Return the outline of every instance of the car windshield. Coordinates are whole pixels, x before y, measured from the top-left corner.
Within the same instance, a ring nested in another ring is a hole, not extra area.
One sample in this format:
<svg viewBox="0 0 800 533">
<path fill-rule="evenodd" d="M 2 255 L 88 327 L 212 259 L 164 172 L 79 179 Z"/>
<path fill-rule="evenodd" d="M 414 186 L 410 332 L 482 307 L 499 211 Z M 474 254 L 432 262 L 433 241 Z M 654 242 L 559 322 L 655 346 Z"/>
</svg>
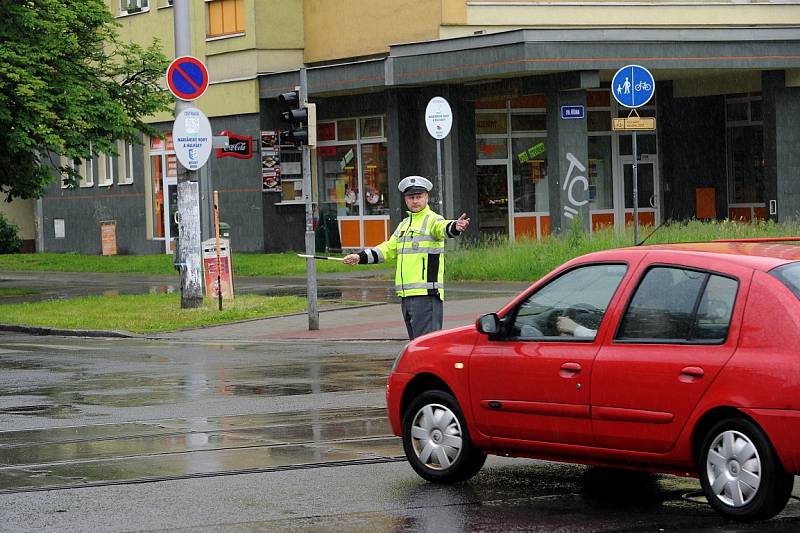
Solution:
<svg viewBox="0 0 800 533">
<path fill-rule="evenodd" d="M 800 299 L 800 263 L 796 262 L 778 267 L 768 272 L 783 283 Z"/>
</svg>

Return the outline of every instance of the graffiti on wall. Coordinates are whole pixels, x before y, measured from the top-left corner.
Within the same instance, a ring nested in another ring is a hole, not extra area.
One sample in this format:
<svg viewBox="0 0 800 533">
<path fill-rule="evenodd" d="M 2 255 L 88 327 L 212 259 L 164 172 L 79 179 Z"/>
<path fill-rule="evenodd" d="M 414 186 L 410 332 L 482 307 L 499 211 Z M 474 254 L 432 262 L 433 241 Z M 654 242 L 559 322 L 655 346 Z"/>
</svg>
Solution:
<svg viewBox="0 0 800 533">
<path fill-rule="evenodd" d="M 567 202 L 563 209 L 565 217 L 572 219 L 578 212 L 578 208 L 588 203 L 588 197 L 589 183 L 587 177 L 585 176 L 586 168 L 572 153 L 567 152 L 566 157 L 569 165 L 563 185 L 563 190 L 567 192 Z M 583 189 L 583 193 L 578 195 L 586 199 L 581 200 L 577 200 L 575 196 L 575 189 L 576 185 Z"/>
</svg>

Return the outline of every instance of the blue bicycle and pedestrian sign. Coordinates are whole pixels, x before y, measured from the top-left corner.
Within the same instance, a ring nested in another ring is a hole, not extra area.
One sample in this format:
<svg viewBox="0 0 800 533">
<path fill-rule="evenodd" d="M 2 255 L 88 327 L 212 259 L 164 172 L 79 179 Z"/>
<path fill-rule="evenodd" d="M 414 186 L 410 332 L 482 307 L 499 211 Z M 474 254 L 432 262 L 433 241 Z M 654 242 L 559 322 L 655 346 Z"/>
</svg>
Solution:
<svg viewBox="0 0 800 533">
<path fill-rule="evenodd" d="M 643 106 L 649 102 L 653 96 L 655 91 L 655 82 L 651 73 L 644 67 L 637 65 L 628 65 L 619 69 L 614 76 L 612 80 L 612 93 L 617 102 L 621 105 L 628 108 L 637 108 Z"/>
<path fill-rule="evenodd" d="M 199 60 L 191 56 L 181 56 L 172 61 L 167 70 L 166 76 L 169 89 L 176 98 L 186 101 L 192 101 L 198 98 L 204 93 L 208 86 L 209 82 L 209 77 L 208 72 L 204 64 Z"/>
</svg>

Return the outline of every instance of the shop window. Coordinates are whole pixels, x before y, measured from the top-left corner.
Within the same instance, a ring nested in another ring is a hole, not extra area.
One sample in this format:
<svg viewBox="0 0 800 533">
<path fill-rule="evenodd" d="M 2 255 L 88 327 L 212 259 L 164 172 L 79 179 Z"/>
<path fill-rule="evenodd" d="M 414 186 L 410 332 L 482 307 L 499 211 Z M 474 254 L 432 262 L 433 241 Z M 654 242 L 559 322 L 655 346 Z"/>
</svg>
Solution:
<svg viewBox="0 0 800 533">
<path fill-rule="evenodd" d="M 503 112 L 504 113 L 476 113 L 475 117 L 476 123 L 476 135 L 486 135 L 507 134 L 507 113 Z"/>
<path fill-rule="evenodd" d="M 356 140 L 357 136 L 357 123 L 355 119 L 350 119 L 346 120 L 341 120 L 337 122 L 337 141 L 352 141 Z"/>
<path fill-rule="evenodd" d="M 607 110 L 589 110 L 587 113 L 587 131 L 592 132 L 606 132 L 611 131 L 611 113 Z"/>
<path fill-rule="evenodd" d="M 529 212 L 538 212 L 547 211 L 549 206 L 547 175 L 547 139 L 543 137 L 528 137 L 512 139 L 512 151 L 513 155 L 512 164 L 513 176 L 514 208 L 516 213 Z"/>
<path fill-rule="evenodd" d="M 501 138 L 495 138 L 477 139 L 476 144 L 476 149 L 477 159 L 480 160 L 507 159 L 508 155 L 507 139 L 505 137 Z"/>
<path fill-rule="evenodd" d="M 512 132 L 523 132 L 546 131 L 547 129 L 545 113 L 527 113 L 523 114 L 511 114 L 511 128 Z"/>
<path fill-rule="evenodd" d="M 764 204 L 765 168 L 763 141 L 763 106 L 760 94 L 756 93 L 748 95 L 738 95 L 726 98 L 726 149 L 730 202 L 735 207 L 757 207 Z M 738 206 L 734 204 L 746 204 Z"/>
<path fill-rule="evenodd" d="M 207 37 L 215 37 L 245 33 L 245 15 L 244 0 L 206 0 L 208 17 L 208 26 Z"/>
<path fill-rule="evenodd" d="M 359 216 L 359 196 L 360 192 L 358 176 L 358 151 L 356 145 L 343 145 L 341 146 L 319 147 L 317 153 L 320 183 L 323 188 L 320 200 L 321 211 L 341 216 Z"/>
<path fill-rule="evenodd" d="M 120 14 L 131 14 L 149 10 L 149 5 L 148 0 L 120 0 Z"/>
<path fill-rule="evenodd" d="M 383 125 L 381 117 L 373 117 L 369 118 L 361 119 L 361 138 L 383 137 Z"/>
<path fill-rule="evenodd" d="M 588 149 L 589 163 L 587 171 L 587 177 L 589 184 L 588 192 L 591 210 L 613 209 L 613 179 L 611 171 L 612 167 L 612 159 L 611 138 L 610 134 L 600 136 L 589 136 L 588 141 Z"/>
<path fill-rule="evenodd" d="M 637 133 L 637 156 L 641 158 L 641 154 L 657 154 L 657 136 L 654 134 Z M 623 156 L 628 155 L 633 156 L 632 135 L 630 134 L 621 134 L 619 137 L 619 153 Z"/>
<path fill-rule="evenodd" d="M 726 121 L 731 122 L 745 121 L 749 120 L 749 102 L 735 101 L 726 103 Z"/>
<path fill-rule="evenodd" d="M 387 206 L 388 192 L 388 169 L 386 153 L 386 143 L 362 144 L 362 159 L 365 195 L 364 207 L 366 215 L 388 215 L 389 211 Z"/>
<path fill-rule="evenodd" d="M 336 122 L 324 122 L 322 123 L 318 123 L 317 128 L 317 142 L 336 141 Z"/>
</svg>

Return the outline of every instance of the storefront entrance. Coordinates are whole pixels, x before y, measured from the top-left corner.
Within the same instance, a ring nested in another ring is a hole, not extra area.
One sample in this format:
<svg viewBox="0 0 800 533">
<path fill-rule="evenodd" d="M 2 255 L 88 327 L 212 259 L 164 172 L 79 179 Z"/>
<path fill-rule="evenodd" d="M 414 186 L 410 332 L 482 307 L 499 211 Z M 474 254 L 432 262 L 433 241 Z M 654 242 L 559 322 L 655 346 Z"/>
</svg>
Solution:
<svg viewBox="0 0 800 533">
<path fill-rule="evenodd" d="M 171 133 L 165 139 L 151 138 L 150 157 L 151 171 L 152 239 L 164 241 L 164 252 L 171 255 L 174 251 L 174 244 L 178 234 L 177 224 L 175 217 L 177 210 L 177 161 L 172 143 Z"/>
<path fill-rule="evenodd" d="M 637 165 L 637 180 L 638 214 L 639 226 L 656 226 L 659 222 L 659 192 L 657 166 L 655 157 L 644 154 Z M 633 158 L 626 156 L 621 159 L 624 183 L 624 219 L 626 225 L 633 222 Z M 620 212 L 617 216 L 620 220 L 622 216 Z"/>
</svg>

